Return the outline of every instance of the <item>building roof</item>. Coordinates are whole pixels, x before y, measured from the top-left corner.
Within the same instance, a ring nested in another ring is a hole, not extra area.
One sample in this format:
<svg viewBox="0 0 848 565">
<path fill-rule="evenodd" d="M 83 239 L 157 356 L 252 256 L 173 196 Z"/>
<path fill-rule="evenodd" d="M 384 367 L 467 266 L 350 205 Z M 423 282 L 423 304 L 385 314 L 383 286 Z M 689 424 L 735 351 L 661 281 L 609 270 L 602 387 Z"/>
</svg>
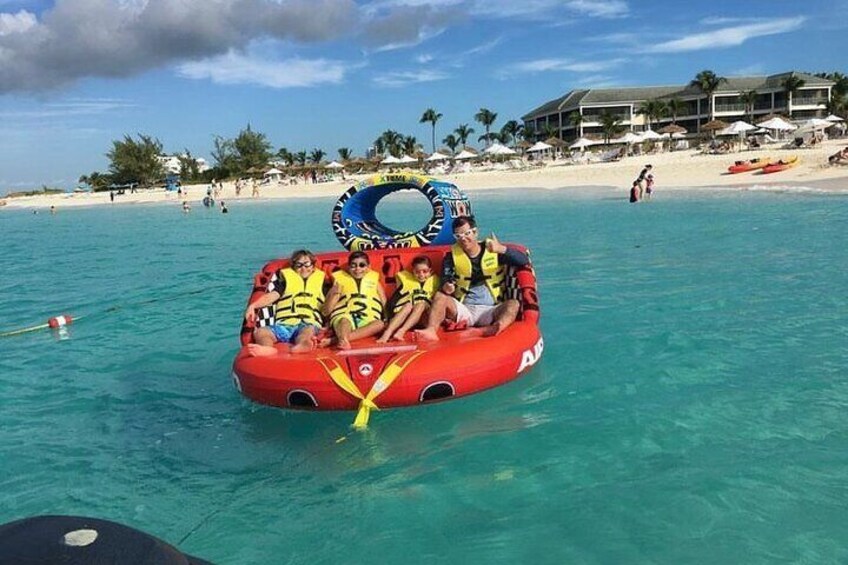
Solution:
<svg viewBox="0 0 848 565">
<path fill-rule="evenodd" d="M 673 86 L 648 86 L 573 90 L 561 97 L 551 100 L 522 116 L 522 120 L 527 120 L 557 112 L 567 112 L 575 110 L 582 106 L 613 104 L 628 104 L 658 98 L 669 98 L 676 97 L 682 99 L 703 96 L 699 88 L 689 84 Z M 804 87 L 826 87 L 835 85 L 833 81 L 805 73 L 791 71 L 768 76 L 726 77 L 727 81 L 720 84 L 715 93 L 735 93 L 753 90 L 782 90 L 782 83 L 787 77 L 793 75 L 805 81 Z"/>
</svg>

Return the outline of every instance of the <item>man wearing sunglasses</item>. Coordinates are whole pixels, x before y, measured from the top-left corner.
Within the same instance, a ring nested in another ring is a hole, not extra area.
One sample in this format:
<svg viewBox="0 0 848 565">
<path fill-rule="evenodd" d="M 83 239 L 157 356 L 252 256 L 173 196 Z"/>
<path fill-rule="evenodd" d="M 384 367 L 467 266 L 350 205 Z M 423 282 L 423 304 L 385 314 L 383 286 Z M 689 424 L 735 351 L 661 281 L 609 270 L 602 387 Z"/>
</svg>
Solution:
<svg viewBox="0 0 848 565">
<path fill-rule="evenodd" d="M 279 343 L 291 343 L 291 353 L 311 351 L 315 346 L 315 338 L 323 323 L 322 309 L 328 284 L 324 272 L 315 270 L 316 257 L 307 250 L 302 249 L 294 252 L 290 258 L 290 266 L 280 270 L 268 286 L 268 292 L 249 305 L 245 313 L 245 318 L 248 324 L 254 323 L 257 309 L 274 304 L 274 323 L 270 326 L 255 328 L 254 333 L 254 343 L 248 345 L 248 353 L 253 356 L 272 356 L 278 354 L 274 344 Z"/>
<path fill-rule="evenodd" d="M 494 235 L 482 242 L 478 240 L 478 232 L 475 220 L 471 215 L 455 218 L 452 225 L 455 242 L 443 260 L 441 291 L 434 296 L 427 328 L 416 331 L 417 337 L 426 340 L 439 340 L 437 330 L 444 320 L 448 320 L 471 327 L 481 328 L 481 336 L 493 336 L 499 334 L 515 320 L 520 306 L 517 300 L 505 298 L 505 276 L 507 266 L 521 267 L 529 264 L 529 258 L 523 253 L 501 244 Z"/>
</svg>

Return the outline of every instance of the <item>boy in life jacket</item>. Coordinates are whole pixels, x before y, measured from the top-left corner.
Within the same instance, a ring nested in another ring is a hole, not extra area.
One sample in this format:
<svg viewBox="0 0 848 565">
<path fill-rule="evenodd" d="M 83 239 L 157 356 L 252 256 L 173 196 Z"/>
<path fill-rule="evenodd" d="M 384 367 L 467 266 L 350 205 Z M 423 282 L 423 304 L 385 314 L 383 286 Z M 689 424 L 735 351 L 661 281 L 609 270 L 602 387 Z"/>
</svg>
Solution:
<svg viewBox="0 0 848 565">
<path fill-rule="evenodd" d="M 287 343 L 292 344 L 290 351 L 296 353 L 311 351 L 315 346 L 315 337 L 323 324 L 321 309 L 325 299 L 325 285 L 326 277 L 323 271 L 315 271 L 315 257 L 311 252 L 301 249 L 291 254 L 289 267 L 281 269 L 269 284 L 267 293 L 248 305 L 244 316 L 248 324 L 254 323 L 257 309 L 274 304 L 274 323 L 269 326 L 256 328 L 253 333 L 254 343 L 247 345 L 250 356 L 274 356 L 277 352 L 274 343 Z"/>
<path fill-rule="evenodd" d="M 339 349 L 349 349 L 352 341 L 375 335 L 384 330 L 383 311 L 386 300 L 384 291 L 380 282 L 378 273 L 370 269 L 368 255 L 361 251 L 356 251 L 349 254 L 347 271 L 341 270 L 333 273 L 334 283 L 328 294 L 324 307 L 324 312 L 330 319 L 330 323 L 336 335 L 336 343 Z"/>
<path fill-rule="evenodd" d="M 518 300 L 505 298 L 505 275 L 508 266 L 523 267 L 529 263 L 529 259 L 524 253 L 501 244 L 494 235 L 482 242 L 478 241 L 476 222 L 472 216 L 462 216 L 453 220 L 452 227 L 456 242 L 444 258 L 440 293 L 435 293 L 426 328 L 414 331 L 418 339 L 438 341 L 437 329 L 443 321 L 448 320 L 471 327 L 481 328 L 480 334 L 485 337 L 497 335 L 514 322 L 520 307 Z"/>
<path fill-rule="evenodd" d="M 387 327 L 377 342 L 385 343 L 392 339 L 404 342 L 405 334 L 423 319 L 426 323 L 426 314 L 429 310 L 434 295 L 439 288 L 439 277 L 433 274 L 431 259 L 423 254 L 412 259 L 411 272 L 404 270 L 397 274 L 399 285 L 390 303 L 394 305 L 392 318 Z"/>
</svg>

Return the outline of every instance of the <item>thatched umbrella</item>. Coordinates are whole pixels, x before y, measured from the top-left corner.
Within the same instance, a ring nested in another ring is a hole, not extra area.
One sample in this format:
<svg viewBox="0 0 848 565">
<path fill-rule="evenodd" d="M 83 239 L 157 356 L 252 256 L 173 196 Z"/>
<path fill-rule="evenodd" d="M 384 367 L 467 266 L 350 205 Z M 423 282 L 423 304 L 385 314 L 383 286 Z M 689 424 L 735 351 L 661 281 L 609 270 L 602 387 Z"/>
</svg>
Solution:
<svg viewBox="0 0 848 565">
<path fill-rule="evenodd" d="M 557 137 L 552 136 L 545 140 L 544 142 L 554 147 L 562 147 L 567 144 L 562 140 Z"/>
<path fill-rule="evenodd" d="M 663 134 L 668 134 L 670 135 L 679 133 L 683 134 L 687 133 L 687 129 L 683 127 L 676 124 L 670 124 L 658 130 L 658 133 Z"/>
<path fill-rule="evenodd" d="M 712 137 L 715 138 L 715 132 L 727 128 L 729 124 L 721 120 L 716 119 L 706 123 L 700 128 L 704 131 L 708 131 L 713 133 Z"/>
<path fill-rule="evenodd" d="M 522 149 L 526 149 L 530 147 L 532 147 L 533 144 L 528 141 L 525 139 L 526 140 L 522 140 L 516 144 L 517 147 Z"/>
</svg>

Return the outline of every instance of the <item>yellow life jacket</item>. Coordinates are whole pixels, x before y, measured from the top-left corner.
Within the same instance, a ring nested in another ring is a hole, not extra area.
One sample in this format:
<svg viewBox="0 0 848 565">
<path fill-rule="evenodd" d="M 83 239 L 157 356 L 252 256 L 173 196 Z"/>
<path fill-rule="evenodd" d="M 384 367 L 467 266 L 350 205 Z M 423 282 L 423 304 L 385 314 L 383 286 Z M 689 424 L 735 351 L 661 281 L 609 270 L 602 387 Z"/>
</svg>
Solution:
<svg viewBox="0 0 848 565">
<path fill-rule="evenodd" d="M 284 293 L 275 304 L 275 323 L 289 325 L 305 322 L 321 326 L 324 322 L 320 311 L 325 298 L 324 291 L 325 275 L 323 271 L 315 271 L 305 280 L 291 268 L 285 268 L 280 270 L 278 275 L 284 279 L 285 283 Z"/>
<path fill-rule="evenodd" d="M 340 294 L 340 299 L 331 313 L 331 320 L 340 315 L 347 314 L 354 318 L 365 321 L 381 320 L 383 316 L 383 303 L 377 290 L 380 284 L 379 275 L 376 271 L 371 270 L 358 280 L 345 271 L 340 270 L 333 273 L 334 278 L 339 286 Z"/>
<path fill-rule="evenodd" d="M 409 271 L 403 270 L 396 275 L 399 282 L 398 291 L 398 297 L 396 301 L 394 311 L 397 312 L 401 308 L 410 302 L 414 305 L 422 301 L 431 304 L 433 295 L 439 288 L 439 277 L 435 275 L 431 275 L 422 283 Z"/>
<path fill-rule="evenodd" d="M 495 303 L 501 302 L 506 270 L 504 266 L 499 265 L 498 254 L 487 250 L 484 245 L 482 253 L 481 265 L 485 283 L 494 298 Z M 465 298 L 470 288 L 472 269 L 471 260 L 458 244 L 454 244 L 451 249 L 455 270 L 457 276 L 455 296 L 462 302 Z"/>
</svg>

